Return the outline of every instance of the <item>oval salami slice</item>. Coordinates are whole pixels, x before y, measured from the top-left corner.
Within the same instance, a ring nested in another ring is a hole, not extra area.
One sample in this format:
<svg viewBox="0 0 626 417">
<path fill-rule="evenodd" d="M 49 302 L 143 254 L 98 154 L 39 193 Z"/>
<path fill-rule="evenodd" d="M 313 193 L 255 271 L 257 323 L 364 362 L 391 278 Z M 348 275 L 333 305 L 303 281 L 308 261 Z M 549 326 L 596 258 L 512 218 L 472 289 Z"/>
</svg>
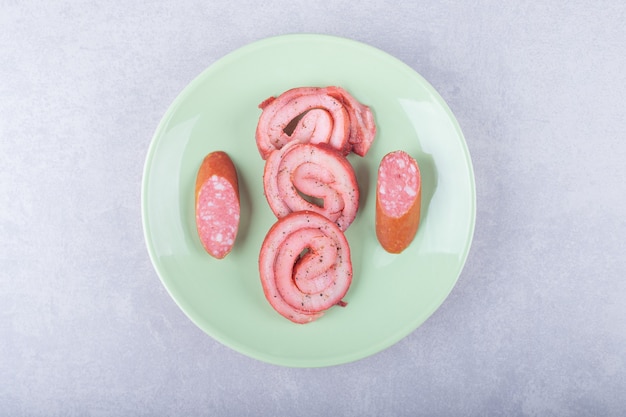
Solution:
<svg viewBox="0 0 626 417">
<path fill-rule="evenodd" d="M 272 153 L 266 161 L 263 179 L 265 195 L 272 211 L 279 218 L 283 217 L 292 212 L 306 210 L 313 211 L 321 214 L 338 225 L 341 230 L 345 231 L 356 217 L 359 201 L 359 190 L 354 169 L 345 156 L 341 155 L 337 150 L 325 144 L 311 144 L 291 142 L 278 151 Z M 317 205 L 316 201 L 322 202 Z"/>
<path fill-rule="evenodd" d="M 269 97 L 258 106 L 263 110 L 257 125 L 256 140 L 259 152 L 265 161 L 273 151 L 280 149 L 286 144 L 292 141 L 307 143 L 327 143 L 345 155 L 353 151 L 362 157 L 366 154 L 377 133 L 373 115 L 369 107 L 360 103 L 344 89 L 332 86 L 323 88 L 319 87 L 301 87 L 288 90 L 277 97 Z"/>
<path fill-rule="evenodd" d="M 379 165 L 376 193 L 376 217 L 375 221 L 377 238 L 385 250 L 391 253 L 401 253 L 409 245 L 416 235 L 419 226 L 421 203 L 421 176 L 418 164 L 410 155 L 403 151 L 394 151 L 384 156 Z"/>
<path fill-rule="evenodd" d="M 236 168 L 228 155 L 220 150 L 209 154 L 205 157 L 201 165 L 196 178 L 195 197 L 195 211 L 197 231 L 201 242 L 204 248 L 209 254 L 218 259 L 224 258 L 232 249 L 237 235 L 240 217 L 240 207 L 238 183 Z"/>
<path fill-rule="evenodd" d="M 349 245 L 343 232 L 333 223 L 318 213 L 306 211 L 292 213 L 279 219 L 270 229 L 262 244 L 259 257 L 259 266 L 260 278 L 266 299 L 279 314 L 296 323 L 308 323 L 322 316 L 325 310 L 335 305 L 346 305 L 342 300 L 350 286 L 352 278 L 352 265 Z"/>
</svg>

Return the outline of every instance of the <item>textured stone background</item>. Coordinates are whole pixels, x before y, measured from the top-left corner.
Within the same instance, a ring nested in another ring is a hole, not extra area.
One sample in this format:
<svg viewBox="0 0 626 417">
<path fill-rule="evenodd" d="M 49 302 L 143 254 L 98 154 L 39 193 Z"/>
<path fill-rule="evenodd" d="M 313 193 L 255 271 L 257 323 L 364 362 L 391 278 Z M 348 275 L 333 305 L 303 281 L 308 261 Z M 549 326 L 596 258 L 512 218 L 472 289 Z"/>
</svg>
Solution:
<svg viewBox="0 0 626 417">
<path fill-rule="evenodd" d="M 626 411 L 626 185 L 626 7 L 623 2 L 371 1 L 356 2 L 278 1 L 108 1 L 0 1 L 0 415 L 301 416 L 330 415 L 355 416 L 623 416 Z M 298 32 L 333 34 L 369 43 L 403 60 L 430 81 L 449 104 L 464 131 L 474 163 L 478 210 L 474 242 L 466 267 L 449 299 L 425 324 L 394 346 L 362 361 L 323 369 L 285 369 L 250 359 L 219 344 L 193 325 L 168 296 L 150 263 L 141 230 L 140 187 L 144 160 L 154 129 L 174 97 L 202 70 L 230 51 L 263 37 Z"/>
</svg>

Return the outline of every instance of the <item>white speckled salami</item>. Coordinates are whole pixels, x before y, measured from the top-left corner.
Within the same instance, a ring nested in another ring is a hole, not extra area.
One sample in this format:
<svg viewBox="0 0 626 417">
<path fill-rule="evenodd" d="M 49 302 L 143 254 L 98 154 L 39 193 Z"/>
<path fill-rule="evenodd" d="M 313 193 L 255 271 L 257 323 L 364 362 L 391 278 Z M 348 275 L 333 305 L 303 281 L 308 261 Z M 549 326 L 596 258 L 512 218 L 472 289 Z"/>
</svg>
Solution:
<svg viewBox="0 0 626 417">
<path fill-rule="evenodd" d="M 196 181 L 195 204 L 196 226 L 202 245 L 209 254 L 218 259 L 222 259 L 232 250 L 237 235 L 240 217 L 240 207 L 237 174 L 234 164 L 227 154 L 221 151 L 216 151 L 206 156 L 198 172 Z"/>
<path fill-rule="evenodd" d="M 385 250 L 391 253 L 400 253 L 409 245 L 414 238 L 419 225 L 421 204 L 421 176 L 418 164 L 410 155 L 403 151 L 394 151 L 384 156 L 379 165 L 376 194 L 376 233 L 379 241 Z"/>
</svg>

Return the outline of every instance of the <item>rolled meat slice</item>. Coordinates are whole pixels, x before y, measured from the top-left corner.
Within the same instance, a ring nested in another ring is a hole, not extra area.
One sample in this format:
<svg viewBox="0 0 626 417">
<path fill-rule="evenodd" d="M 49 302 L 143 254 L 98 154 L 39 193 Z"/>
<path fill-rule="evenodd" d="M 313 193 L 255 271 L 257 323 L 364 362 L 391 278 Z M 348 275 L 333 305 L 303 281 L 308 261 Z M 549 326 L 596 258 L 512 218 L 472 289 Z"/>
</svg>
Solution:
<svg viewBox="0 0 626 417">
<path fill-rule="evenodd" d="M 352 268 L 350 250 L 346 237 L 336 225 L 318 213 L 306 211 L 292 213 L 279 219 L 270 229 L 262 244 L 259 257 L 259 267 L 260 277 L 265 296 L 272 307 L 280 314 L 293 322 L 302 324 L 316 320 L 323 315 L 324 311 L 335 305 L 346 306 L 342 299 L 349 289 L 352 279 Z"/>
<path fill-rule="evenodd" d="M 356 217 L 359 203 L 359 190 L 354 169 L 345 156 L 326 144 L 314 144 L 290 142 L 279 151 L 273 152 L 266 161 L 263 178 L 265 195 L 271 209 L 279 219 L 292 212 L 306 210 L 317 212 L 335 223 L 342 231 L 346 230 Z"/>
<path fill-rule="evenodd" d="M 376 193 L 376 210 L 375 225 L 377 238 L 384 249 L 388 252 L 398 254 L 408 247 L 416 235 L 419 226 L 421 205 L 421 176 L 418 164 L 410 155 L 403 151 L 393 151 L 384 156 L 379 165 Z"/>
<path fill-rule="evenodd" d="M 376 133 L 376 126 L 373 115 L 370 108 L 358 101 L 350 94 L 346 90 L 339 87 L 332 86 L 327 88 L 328 94 L 342 101 L 347 111 L 350 118 L 350 122 L 349 145 L 352 152 L 362 157 L 367 154 L 374 140 Z"/>
<path fill-rule="evenodd" d="M 197 173 L 195 191 L 195 212 L 197 232 L 204 249 L 211 255 L 218 259 L 224 258 L 232 249 L 237 235 L 240 217 L 240 208 L 238 182 L 236 169 L 231 159 L 225 152 L 215 151 L 205 157 Z"/>
<path fill-rule="evenodd" d="M 345 155 L 353 151 L 362 157 L 366 154 L 376 134 L 376 128 L 372 112 L 368 107 L 360 103 L 343 88 L 330 86 L 332 87 L 301 87 L 288 90 L 277 97 L 271 97 L 263 101 L 259 106 L 262 110 L 256 129 L 256 140 L 259 152 L 265 161 L 273 151 L 280 149 L 289 142 L 296 141 L 304 143 L 327 143 Z"/>
</svg>

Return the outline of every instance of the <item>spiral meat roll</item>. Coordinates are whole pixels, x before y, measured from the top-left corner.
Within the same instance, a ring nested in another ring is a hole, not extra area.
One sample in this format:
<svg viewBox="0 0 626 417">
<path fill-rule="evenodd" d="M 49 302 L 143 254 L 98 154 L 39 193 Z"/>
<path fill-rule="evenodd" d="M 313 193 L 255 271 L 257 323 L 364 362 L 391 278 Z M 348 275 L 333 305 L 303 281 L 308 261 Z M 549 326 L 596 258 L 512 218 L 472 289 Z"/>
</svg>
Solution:
<svg viewBox="0 0 626 417">
<path fill-rule="evenodd" d="M 263 109 L 256 128 L 256 143 L 262 158 L 267 159 L 272 152 L 281 148 L 291 141 L 306 143 L 326 143 L 345 155 L 353 152 L 363 157 L 368 151 L 375 137 L 376 129 L 373 115 L 369 107 L 362 104 L 341 87 L 329 86 L 331 87 L 300 87 L 288 90 L 277 97 L 269 97 L 258 106 Z"/>
<path fill-rule="evenodd" d="M 311 322 L 322 316 L 324 311 L 335 305 L 345 305 L 342 299 L 348 290 L 352 280 L 352 266 L 348 242 L 343 232 L 332 222 L 318 213 L 306 211 L 292 213 L 280 219 L 271 227 L 262 244 L 259 257 L 259 267 L 261 282 L 266 299 L 279 314 L 293 322 L 302 324 Z"/>
<path fill-rule="evenodd" d="M 275 216 L 281 218 L 292 212 L 307 210 L 321 214 L 337 225 L 342 231 L 346 230 L 356 217 L 359 203 L 359 190 L 354 169 L 345 156 L 327 144 L 315 144 L 290 142 L 279 151 L 273 152 L 266 161 L 263 178 L 265 196 Z"/>
</svg>

